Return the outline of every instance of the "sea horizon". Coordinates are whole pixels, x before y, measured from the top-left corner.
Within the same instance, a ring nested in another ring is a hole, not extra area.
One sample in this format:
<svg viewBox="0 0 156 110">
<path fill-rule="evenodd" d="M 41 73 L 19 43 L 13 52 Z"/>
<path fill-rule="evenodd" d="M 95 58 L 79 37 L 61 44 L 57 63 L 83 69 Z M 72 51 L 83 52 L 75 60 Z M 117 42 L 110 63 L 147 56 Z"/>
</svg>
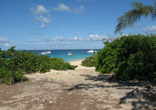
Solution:
<svg viewBox="0 0 156 110">
<path fill-rule="evenodd" d="M 17 51 L 30 50 L 91 50 L 93 49 L 90 48 L 86 49 L 16 49 Z M 98 50 L 102 49 L 103 48 L 97 49 L 97 48 L 92 50 Z M 9 49 L 5 49 L 3 50 L 7 50 Z"/>
</svg>

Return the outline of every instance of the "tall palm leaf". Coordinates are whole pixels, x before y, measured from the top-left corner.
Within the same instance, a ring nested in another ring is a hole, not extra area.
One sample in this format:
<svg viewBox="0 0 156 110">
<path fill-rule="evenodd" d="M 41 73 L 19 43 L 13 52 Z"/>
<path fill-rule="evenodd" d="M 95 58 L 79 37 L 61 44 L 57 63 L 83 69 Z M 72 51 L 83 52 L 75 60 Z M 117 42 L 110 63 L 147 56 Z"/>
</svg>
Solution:
<svg viewBox="0 0 156 110">
<path fill-rule="evenodd" d="M 119 32 L 123 29 L 124 29 L 129 26 L 133 26 L 133 25 L 136 21 L 140 20 L 141 16 L 145 16 L 146 17 L 150 15 L 151 15 L 153 19 L 156 17 L 156 13 L 155 9 L 156 5 L 155 6 L 147 5 L 143 5 L 142 3 L 138 2 L 133 2 L 132 5 L 133 5 L 133 9 L 125 13 L 125 14 L 118 18 L 118 23 L 115 30 L 115 33 Z"/>
</svg>

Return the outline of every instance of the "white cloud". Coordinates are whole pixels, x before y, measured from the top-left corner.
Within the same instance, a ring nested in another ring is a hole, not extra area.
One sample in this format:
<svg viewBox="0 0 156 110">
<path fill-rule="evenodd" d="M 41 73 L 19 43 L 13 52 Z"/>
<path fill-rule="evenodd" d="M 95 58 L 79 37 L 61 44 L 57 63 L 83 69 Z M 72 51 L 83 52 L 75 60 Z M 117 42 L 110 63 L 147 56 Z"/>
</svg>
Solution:
<svg viewBox="0 0 156 110">
<path fill-rule="evenodd" d="M 63 4 L 59 4 L 58 7 L 54 8 L 55 11 L 70 11 L 70 9 L 67 5 Z"/>
<path fill-rule="evenodd" d="M 49 23 L 51 21 L 50 18 L 40 15 L 41 16 L 37 16 L 36 18 L 37 20 L 42 22 L 41 26 L 43 23 L 45 28 L 45 25 L 44 23 Z"/>
<path fill-rule="evenodd" d="M 34 7 L 33 7 L 30 9 L 34 16 L 35 16 L 36 20 L 40 22 L 41 23 L 40 28 L 42 28 L 46 27 L 47 24 L 51 22 L 51 17 L 50 19 L 49 11 L 42 5 L 38 5 Z"/>
<path fill-rule="evenodd" d="M 108 38 L 107 40 L 112 41 L 117 40 L 115 39 L 120 39 L 122 37 L 128 36 L 130 34 L 124 34 L 117 36 Z"/>
<path fill-rule="evenodd" d="M 11 45 L 7 43 L 4 44 L 5 47 L 9 47 Z"/>
<path fill-rule="evenodd" d="M 83 13 L 81 12 L 85 11 L 85 7 L 84 6 L 76 7 L 72 8 L 64 4 L 60 4 L 55 8 L 53 9 L 56 11 L 63 11 L 70 12 L 78 14 Z"/>
<path fill-rule="evenodd" d="M 8 39 L 0 37 L 0 43 L 5 43 L 9 41 Z"/>
<path fill-rule="evenodd" d="M 47 9 L 42 5 L 38 5 L 30 9 L 33 13 L 34 15 L 35 13 L 35 15 L 48 13 Z"/>
<path fill-rule="evenodd" d="M 147 32 L 155 32 L 156 30 L 156 26 L 149 26 L 147 27 L 142 29 L 142 31 Z"/>
<path fill-rule="evenodd" d="M 71 37 L 73 38 L 68 38 L 69 41 L 79 41 L 86 40 L 82 37 Z"/>
<path fill-rule="evenodd" d="M 108 36 L 100 36 L 97 34 L 91 34 L 89 37 L 94 40 L 97 41 L 108 40 Z"/>
<path fill-rule="evenodd" d="M 61 36 L 57 36 L 54 38 L 50 38 L 46 37 L 45 40 L 46 42 L 55 41 L 63 41 L 64 39 L 64 37 L 60 35 Z"/>
<path fill-rule="evenodd" d="M 64 40 L 64 37 L 62 36 L 56 36 L 55 40 L 60 40 L 58 41 Z"/>
</svg>

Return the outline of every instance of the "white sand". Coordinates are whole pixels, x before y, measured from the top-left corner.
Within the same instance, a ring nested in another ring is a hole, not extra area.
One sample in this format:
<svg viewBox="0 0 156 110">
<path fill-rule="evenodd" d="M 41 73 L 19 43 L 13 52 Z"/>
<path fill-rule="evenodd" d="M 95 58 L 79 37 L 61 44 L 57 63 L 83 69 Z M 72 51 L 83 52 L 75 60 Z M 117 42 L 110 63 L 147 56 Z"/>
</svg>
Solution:
<svg viewBox="0 0 156 110">
<path fill-rule="evenodd" d="M 53 110 L 130 110 L 134 109 L 134 105 L 133 102 L 137 104 L 138 100 L 136 99 L 132 99 L 126 98 L 126 99 L 123 104 L 119 104 L 121 99 L 124 99 L 127 93 L 131 92 L 133 89 L 137 87 L 138 86 L 120 85 L 117 83 L 112 82 L 108 81 L 108 77 L 112 76 L 108 74 L 104 75 L 100 75 L 99 72 L 96 72 L 94 67 L 85 67 L 80 64 L 82 60 L 78 60 L 69 62 L 73 65 L 77 65 L 78 67 L 74 70 L 59 71 L 55 70 L 51 70 L 51 71 L 44 74 L 38 73 L 29 74 L 25 75 L 25 76 L 29 78 L 30 82 L 24 82 L 27 83 L 26 86 L 22 86 L 23 83 L 19 83 L 19 88 L 18 88 L 18 84 L 13 86 L 14 87 L 18 89 L 16 91 L 7 91 L 7 94 L 15 94 L 13 95 L 7 99 L 2 99 L 0 100 L 0 104 L 3 103 L 3 106 L 0 106 L 0 110 L 48 110 L 52 108 L 47 109 L 46 107 L 55 107 L 55 109 Z M 65 106 L 71 109 L 64 109 L 64 105 Z M 46 102 L 42 102 L 46 99 L 47 100 Z M 59 106 L 61 102 L 62 106 Z"/>
<path fill-rule="evenodd" d="M 75 86 L 79 86 L 77 87 L 82 88 L 80 94 L 81 95 L 90 97 L 90 100 L 84 99 L 84 101 L 91 104 L 93 100 L 96 100 L 100 102 L 100 103 L 95 106 L 100 109 L 102 109 L 100 108 L 106 109 L 110 108 L 110 110 L 116 110 L 116 108 L 113 106 L 120 106 L 119 105 L 120 98 L 124 97 L 128 92 L 132 91 L 132 88 L 127 87 L 121 87 L 124 89 L 118 89 L 118 87 L 114 87 L 118 85 L 117 83 L 110 83 L 106 81 L 98 80 L 99 74 L 99 72 L 96 72 L 94 67 L 87 67 L 81 66 L 81 64 L 82 60 L 79 60 L 75 61 L 71 61 L 70 63 L 73 65 L 77 65 L 78 67 L 74 70 L 59 71 L 55 70 L 51 70 L 51 71 L 44 74 L 36 73 L 28 75 L 25 75 L 29 78 L 32 78 L 38 80 L 45 79 L 52 80 L 59 83 L 67 85 L 71 88 L 74 88 Z M 120 105 L 121 108 L 118 108 L 118 110 L 128 110 L 132 109 L 132 107 L 131 103 L 127 102 L 124 104 Z M 101 103 L 102 102 L 104 103 Z"/>
<path fill-rule="evenodd" d="M 72 65 L 81 65 L 81 62 L 84 60 L 76 60 L 74 61 L 73 61 L 68 62 Z"/>
</svg>

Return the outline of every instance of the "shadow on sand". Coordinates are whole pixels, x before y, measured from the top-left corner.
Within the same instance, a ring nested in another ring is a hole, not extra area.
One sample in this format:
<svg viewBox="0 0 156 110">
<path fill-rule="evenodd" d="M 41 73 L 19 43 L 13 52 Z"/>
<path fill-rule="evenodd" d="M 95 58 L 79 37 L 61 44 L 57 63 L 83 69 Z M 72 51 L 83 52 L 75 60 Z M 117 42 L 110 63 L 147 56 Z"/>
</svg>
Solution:
<svg viewBox="0 0 156 110">
<path fill-rule="evenodd" d="M 156 110 L 156 91 L 154 91 L 146 89 L 143 91 L 138 92 L 136 96 L 134 95 L 136 87 L 146 88 L 146 86 L 150 85 L 155 86 L 155 83 L 142 81 L 141 82 L 137 81 L 116 81 L 111 78 L 112 75 L 108 74 L 105 74 L 96 76 L 86 75 L 80 75 L 86 77 L 85 80 L 90 80 L 95 81 L 106 82 L 110 84 L 105 85 L 104 83 L 94 84 L 79 84 L 72 87 L 67 90 L 67 91 L 80 90 L 87 90 L 91 88 L 105 88 L 114 87 L 118 89 L 132 89 L 132 91 L 127 93 L 125 97 L 120 98 L 120 100 L 119 104 L 122 104 L 126 102 L 126 100 L 134 98 L 138 100 L 136 101 L 132 101 L 133 110 L 154 110 L 152 109 Z M 141 97 L 141 98 L 145 100 L 141 101 L 140 96 L 138 98 L 138 94 L 142 94 L 145 95 Z"/>
</svg>

